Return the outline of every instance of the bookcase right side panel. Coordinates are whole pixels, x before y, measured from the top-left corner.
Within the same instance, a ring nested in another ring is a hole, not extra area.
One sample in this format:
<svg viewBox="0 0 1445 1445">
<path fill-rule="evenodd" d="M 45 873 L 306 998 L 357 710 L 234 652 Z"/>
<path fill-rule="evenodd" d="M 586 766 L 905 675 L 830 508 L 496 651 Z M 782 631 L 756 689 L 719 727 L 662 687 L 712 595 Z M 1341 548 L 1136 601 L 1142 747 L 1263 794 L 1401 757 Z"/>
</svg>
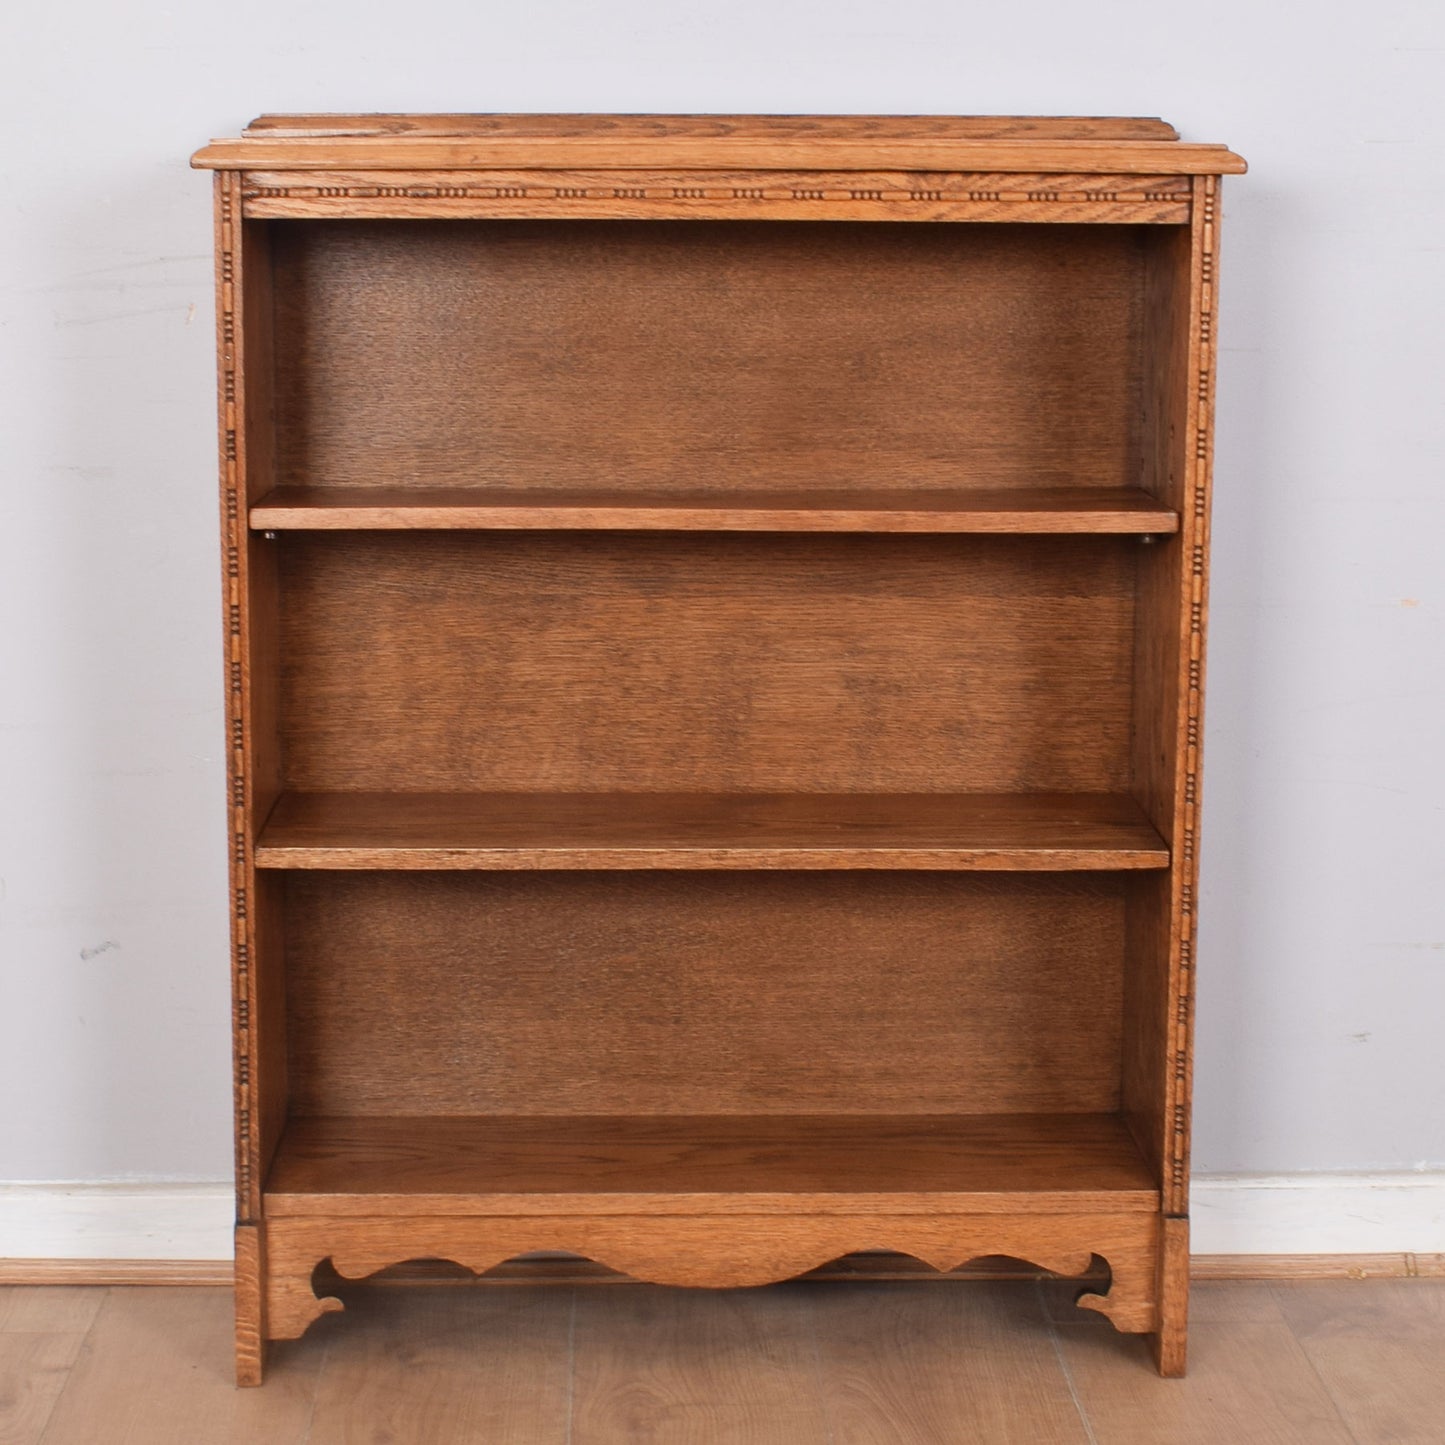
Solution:
<svg viewBox="0 0 1445 1445">
<path fill-rule="evenodd" d="M 1125 977 L 1122 1085 L 1124 1112 L 1146 1158 L 1158 1169 L 1165 1215 L 1187 1216 L 1201 731 L 1203 708 L 1213 383 L 1218 177 L 1197 177 L 1190 225 L 1156 230 L 1144 282 L 1143 485 L 1180 513 L 1179 534 L 1139 550 L 1135 667 L 1133 790 L 1172 851 L 1170 870 L 1138 881 L 1130 909 Z"/>
</svg>

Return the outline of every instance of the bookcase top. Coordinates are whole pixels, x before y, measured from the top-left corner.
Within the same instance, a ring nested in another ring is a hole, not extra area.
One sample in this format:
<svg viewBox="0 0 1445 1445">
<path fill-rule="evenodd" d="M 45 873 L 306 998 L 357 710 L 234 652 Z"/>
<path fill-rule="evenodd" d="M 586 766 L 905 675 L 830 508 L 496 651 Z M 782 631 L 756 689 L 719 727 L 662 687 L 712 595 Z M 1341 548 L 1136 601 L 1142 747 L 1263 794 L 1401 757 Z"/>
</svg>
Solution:
<svg viewBox="0 0 1445 1445">
<path fill-rule="evenodd" d="M 1182 142 L 1173 126 L 1156 118 L 1081 117 L 491 114 L 261 115 L 236 138 L 214 140 L 191 159 L 197 168 L 229 170 L 464 170 L 484 168 L 558 168 L 821 169 L 890 168 L 904 170 L 1168 174 L 1243 173 L 1246 163 L 1224 146 Z"/>
</svg>

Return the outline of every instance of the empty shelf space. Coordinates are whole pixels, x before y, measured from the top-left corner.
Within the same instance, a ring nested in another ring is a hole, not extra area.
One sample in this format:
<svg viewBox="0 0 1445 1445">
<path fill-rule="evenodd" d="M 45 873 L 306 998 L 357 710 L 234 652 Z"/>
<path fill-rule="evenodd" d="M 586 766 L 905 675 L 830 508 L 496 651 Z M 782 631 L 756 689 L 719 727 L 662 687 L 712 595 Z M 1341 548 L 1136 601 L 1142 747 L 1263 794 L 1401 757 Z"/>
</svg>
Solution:
<svg viewBox="0 0 1445 1445">
<path fill-rule="evenodd" d="M 293 1118 L 282 1137 L 265 1189 L 265 1212 L 269 1217 L 363 1215 L 668 1213 L 679 1207 L 714 1213 L 852 1212 L 1157 1210 L 1158 1188 L 1122 1121 L 1112 1114 L 980 1115 L 329 1117 Z"/>
<path fill-rule="evenodd" d="M 1150 494 L 1135 488 L 1057 487 L 926 490 L 880 489 L 812 491 L 674 491 L 313 487 L 295 486 L 275 489 L 251 506 L 249 523 L 254 530 L 642 530 L 831 532 L 1168 534 L 1178 530 L 1178 515 Z"/>
<path fill-rule="evenodd" d="M 1132 798 L 1101 794 L 940 794 L 386 793 L 283 793 L 256 843 L 256 864 L 262 868 L 363 869 L 605 869 L 838 868 L 1051 871 L 1165 868 L 1169 862 L 1168 848 Z"/>
</svg>

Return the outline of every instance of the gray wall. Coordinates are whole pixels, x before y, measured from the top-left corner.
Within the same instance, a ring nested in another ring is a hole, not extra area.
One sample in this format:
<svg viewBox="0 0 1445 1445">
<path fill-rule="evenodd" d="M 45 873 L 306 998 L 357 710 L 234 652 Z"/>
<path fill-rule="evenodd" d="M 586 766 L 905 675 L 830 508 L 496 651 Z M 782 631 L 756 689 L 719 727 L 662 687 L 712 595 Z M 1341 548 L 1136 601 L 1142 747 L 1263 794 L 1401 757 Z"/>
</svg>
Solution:
<svg viewBox="0 0 1445 1445">
<path fill-rule="evenodd" d="M 0 1179 L 223 1178 L 229 1171 L 229 1094 L 208 178 L 185 169 L 188 152 L 262 110 L 722 110 L 1164 114 L 1191 139 L 1228 141 L 1252 161 L 1253 175 L 1227 184 L 1199 1031 L 1197 1165 L 1206 1172 L 1371 1169 L 1445 1163 L 1445 1079 L 1437 1049 L 1445 1002 L 1445 780 L 1441 760 L 1445 498 L 1442 452 L 1445 11 L 1433 0 L 1350 6 L 1112 4 L 741 0 L 708 8 L 668 1 L 496 3 L 166 5 L 81 3 L 16 9 L 0 57 L 0 207 L 0 616 Z"/>
</svg>

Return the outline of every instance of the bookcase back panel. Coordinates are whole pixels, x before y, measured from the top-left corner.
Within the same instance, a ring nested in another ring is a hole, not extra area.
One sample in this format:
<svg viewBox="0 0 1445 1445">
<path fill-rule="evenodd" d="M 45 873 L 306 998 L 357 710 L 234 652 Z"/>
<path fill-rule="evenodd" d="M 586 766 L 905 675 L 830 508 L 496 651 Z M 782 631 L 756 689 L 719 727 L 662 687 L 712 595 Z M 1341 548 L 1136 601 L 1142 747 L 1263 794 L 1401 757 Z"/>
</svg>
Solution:
<svg viewBox="0 0 1445 1445">
<path fill-rule="evenodd" d="M 1152 241 L 1143 227 L 758 222 L 273 222 L 279 482 L 314 486 L 747 488 L 1137 485 L 1143 276 Z"/>
<path fill-rule="evenodd" d="M 1113 1112 L 1119 1105 L 1121 974 L 1126 882 L 1116 878 L 820 874 L 807 875 L 537 874 L 496 875 L 318 873 L 288 878 L 287 943 L 291 1111 L 302 1115 Z"/>
<path fill-rule="evenodd" d="M 1111 538 L 878 538 L 764 535 L 355 533 L 282 537 L 282 747 L 287 786 L 309 790 L 854 791 L 1127 791 L 1135 542 Z"/>
</svg>

